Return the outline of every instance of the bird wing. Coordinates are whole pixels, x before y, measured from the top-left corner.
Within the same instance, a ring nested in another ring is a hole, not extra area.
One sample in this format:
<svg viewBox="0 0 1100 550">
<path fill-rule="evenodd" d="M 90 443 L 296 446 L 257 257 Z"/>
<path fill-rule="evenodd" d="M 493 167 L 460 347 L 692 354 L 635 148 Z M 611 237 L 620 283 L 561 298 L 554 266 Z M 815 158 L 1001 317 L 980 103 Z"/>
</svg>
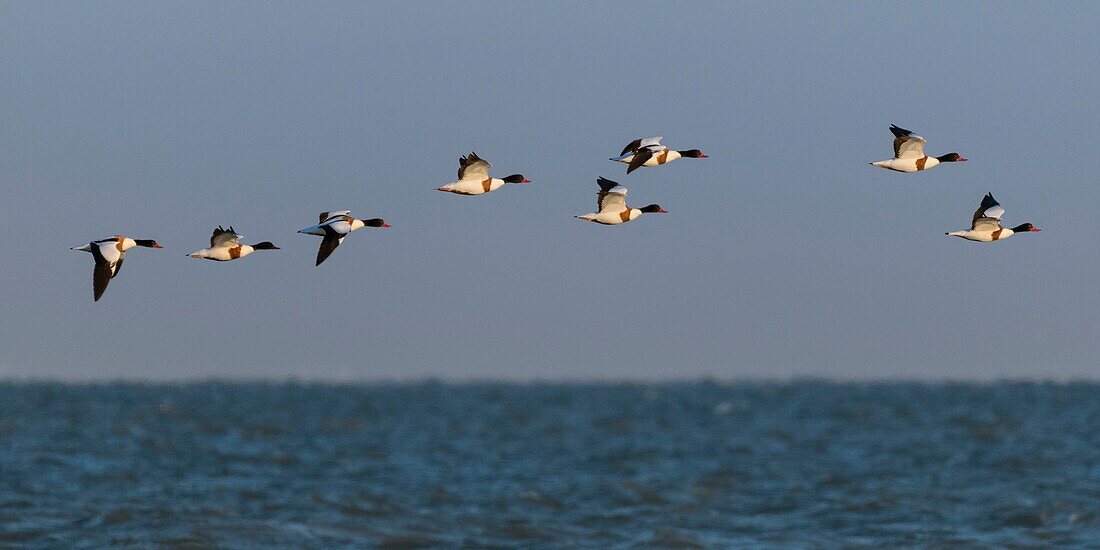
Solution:
<svg viewBox="0 0 1100 550">
<path fill-rule="evenodd" d="M 483 180 L 489 177 L 488 173 L 491 163 L 482 159 L 476 155 L 476 152 L 472 152 L 468 155 L 460 158 L 460 167 L 458 171 L 458 177 L 460 181 L 465 180 Z"/>
<path fill-rule="evenodd" d="M 645 164 L 653 156 L 655 152 L 661 149 L 654 149 L 652 145 L 651 147 L 642 147 L 635 151 L 626 172 L 628 174 Z"/>
<path fill-rule="evenodd" d="M 629 152 L 635 152 L 640 148 L 652 146 L 659 146 L 660 142 L 664 137 L 659 136 L 636 139 L 626 145 L 620 154 L 620 156 L 624 156 Z"/>
<path fill-rule="evenodd" d="M 899 127 L 895 125 L 891 125 L 890 129 L 895 137 L 894 144 L 894 148 L 895 158 L 899 159 L 906 158 L 920 158 L 924 156 L 924 147 L 926 140 L 922 137 L 914 134 L 910 131 Z"/>
<path fill-rule="evenodd" d="M 105 291 L 110 281 L 119 271 L 124 259 L 124 254 L 115 247 L 114 240 L 108 240 L 90 248 L 95 262 L 93 273 L 93 290 L 94 300 L 98 301 Z"/>
<path fill-rule="evenodd" d="M 94 300 L 98 301 L 104 293 L 110 281 L 113 277 L 114 271 L 109 263 L 97 257 L 93 274 L 93 290 Z"/>
<path fill-rule="evenodd" d="M 624 156 L 628 153 L 636 151 L 641 145 L 642 139 L 640 138 L 632 141 L 625 146 L 619 156 Z"/>
<path fill-rule="evenodd" d="M 600 186 L 600 190 L 597 195 L 597 203 L 599 212 L 621 212 L 627 208 L 625 200 L 627 189 L 616 182 L 600 177 L 596 182 Z"/>
<path fill-rule="evenodd" d="M 328 231 L 324 237 L 319 248 L 315 265 L 318 266 L 328 258 L 337 247 L 341 244 L 343 237 Z"/>
<path fill-rule="evenodd" d="M 346 215 L 349 215 L 351 211 L 350 210 L 341 211 L 323 212 L 319 215 L 319 223 L 323 223 L 328 220 L 334 217 Z"/>
<path fill-rule="evenodd" d="M 615 188 L 621 186 L 616 182 L 603 177 L 598 177 L 597 184 L 600 188 L 602 192 L 607 192 Z"/>
<path fill-rule="evenodd" d="M 1000 220 L 993 218 L 979 218 L 972 223 L 972 231 L 996 231 L 1003 228 Z"/>
<path fill-rule="evenodd" d="M 1001 219 L 1004 213 L 1004 209 L 995 199 L 990 193 L 987 193 L 978 209 L 974 213 L 972 221 L 972 230 L 995 230 L 1001 228 Z"/>
<path fill-rule="evenodd" d="M 213 232 L 210 241 L 210 247 L 212 248 L 239 244 L 240 235 L 236 234 L 232 227 L 227 230 L 222 228 L 220 225 Z"/>
</svg>

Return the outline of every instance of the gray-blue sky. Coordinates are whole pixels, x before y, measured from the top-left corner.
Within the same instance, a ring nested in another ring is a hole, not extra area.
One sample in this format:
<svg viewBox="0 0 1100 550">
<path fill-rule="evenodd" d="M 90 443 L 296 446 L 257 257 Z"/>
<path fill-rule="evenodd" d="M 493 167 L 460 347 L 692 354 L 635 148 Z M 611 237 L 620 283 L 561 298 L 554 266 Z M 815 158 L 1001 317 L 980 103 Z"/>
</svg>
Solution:
<svg viewBox="0 0 1100 550">
<path fill-rule="evenodd" d="M 70 378 L 308 377 L 313 378 L 614 378 L 812 376 L 863 377 L 1092 377 L 1100 347 L 1095 164 L 1100 9 L 1087 3 L 1048 4 L 708 3 L 161 3 L 90 4 L 25 2 L 0 4 L 0 162 L 4 261 L 0 262 L 0 375 Z M 91 258 L 66 248 L 115 233 L 159 239 L 165 251 L 135 250 L 100 304 L 91 302 Z M 866 165 L 890 155 L 890 122 L 928 137 L 930 154 L 959 151 L 972 161 L 916 175 L 895 174 Z M 635 204 L 658 202 L 672 213 L 609 229 L 570 217 L 591 210 L 599 174 L 625 183 Z M 453 180 L 457 157 L 471 149 L 493 162 L 495 175 L 521 172 L 536 182 L 472 199 L 435 192 L 434 187 Z M 321 269 L 312 266 L 319 239 L 295 234 L 326 209 L 387 218 L 393 229 L 356 232 Z M 963 227 L 987 190 L 1006 206 L 1005 223 L 1033 222 L 1045 231 L 986 246 L 943 236 Z M 660 134 L 674 148 L 698 147 L 712 156 L 630 174 L 607 160 L 632 138 Z M 251 240 L 272 240 L 284 248 L 225 265 L 188 259 L 217 224 L 232 224 Z"/>
</svg>

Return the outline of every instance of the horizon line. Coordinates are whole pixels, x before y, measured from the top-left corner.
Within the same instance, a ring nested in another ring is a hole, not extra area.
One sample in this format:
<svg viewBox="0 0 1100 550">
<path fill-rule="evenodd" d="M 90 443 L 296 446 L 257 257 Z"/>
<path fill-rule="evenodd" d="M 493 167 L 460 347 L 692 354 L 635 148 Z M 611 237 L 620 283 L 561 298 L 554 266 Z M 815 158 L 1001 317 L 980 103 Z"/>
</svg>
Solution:
<svg viewBox="0 0 1100 550">
<path fill-rule="evenodd" d="M 942 385 L 1049 384 L 1061 385 L 1100 384 L 1100 376 L 1054 376 L 1032 377 L 1007 375 L 994 377 L 858 377 L 803 375 L 768 377 L 759 376 L 727 377 L 704 376 L 656 378 L 600 377 L 521 378 L 515 377 L 451 377 L 431 376 L 409 377 L 360 377 L 354 378 L 286 376 L 280 377 L 248 376 L 168 377 L 137 377 L 131 376 L 78 378 L 74 377 L 9 376 L 0 374 L 0 385 L 47 385 L 51 384 L 77 386 L 120 385 L 175 386 L 213 384 L 236 385 L 258 384 L 277 385 L 358 386 L 380 386 L 395 385 L 408 386 L 434 384 L 456 386 L 498 385 L 509 386 L 562 385 L 620 386 L 675 385 L 709 384 L 720 385 L 781 385 L 807 383 L 843 385 L 889 385 L 893 384 Z"/>
</svg>

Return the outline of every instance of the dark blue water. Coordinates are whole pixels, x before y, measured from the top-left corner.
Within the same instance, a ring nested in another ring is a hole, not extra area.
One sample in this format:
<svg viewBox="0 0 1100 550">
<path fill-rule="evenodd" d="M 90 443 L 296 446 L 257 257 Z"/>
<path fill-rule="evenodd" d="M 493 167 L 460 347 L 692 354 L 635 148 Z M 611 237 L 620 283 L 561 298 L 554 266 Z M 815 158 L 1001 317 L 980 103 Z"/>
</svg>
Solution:
<svg viewBox="0 0 1100 550">
<path fill-rule="evenodd" d="M 339 386 L 284 384 L 94 385 L 0 384 L 0 545 L 56 547 L 126 545 L 343 547 L 347 546 L 526 546 L 562 547 L 897 546 L 1100 545 L 1100 386 L 1004 383 L 991 385 L 843 384 L 799 382 L 786 384 L 526 385 L 458 385 L 434 384 Z"/>
</svg>

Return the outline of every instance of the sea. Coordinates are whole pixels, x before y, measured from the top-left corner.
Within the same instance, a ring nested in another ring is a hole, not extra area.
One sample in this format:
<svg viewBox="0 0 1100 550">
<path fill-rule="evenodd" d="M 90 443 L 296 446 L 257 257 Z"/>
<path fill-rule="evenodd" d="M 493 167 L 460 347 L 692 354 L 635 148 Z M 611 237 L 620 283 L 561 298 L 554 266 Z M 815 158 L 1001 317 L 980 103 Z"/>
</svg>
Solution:
<svg viewBox="0 0 1100 550">
<path fill-rule="evenodd" d="M 1100 547 L 1100 385 L 1089 383 L 846 383 L 797 379 L 789 382 L 577 383 L 386 383 L 355 385 L 238 382 L 69 384 L 32 382 L 0 382 L 0 548 L 913 548 Z"/>
</svg>

